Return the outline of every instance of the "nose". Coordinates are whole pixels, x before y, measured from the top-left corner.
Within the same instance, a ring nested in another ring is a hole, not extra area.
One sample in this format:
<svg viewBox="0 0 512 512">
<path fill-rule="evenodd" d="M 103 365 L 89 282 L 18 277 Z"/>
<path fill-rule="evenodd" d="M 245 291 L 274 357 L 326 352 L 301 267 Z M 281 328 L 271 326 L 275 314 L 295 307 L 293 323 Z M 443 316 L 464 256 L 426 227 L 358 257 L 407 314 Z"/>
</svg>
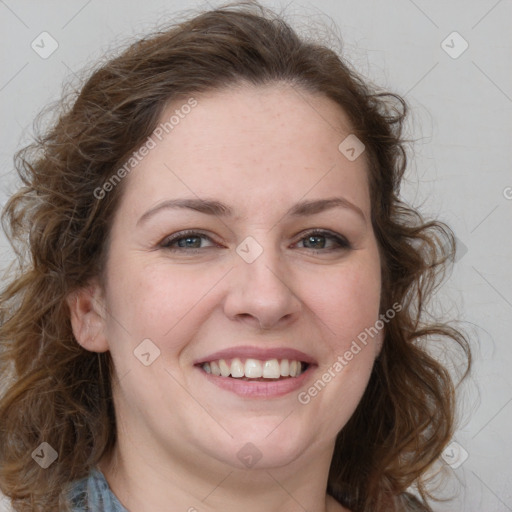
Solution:
<svg viewBox="0 0 512 512">
<path fill-rule="evenodd" d="M 292 322 L 298 317 L 303 305 L 293 289 L 297 286 L 293 272 L 286 268 L 286 263 L 281 260 L 275 250 L 266 247 L 255 260 L 250 263 L 239 256 L 235 254 L 235 267 L 229 274 L 229 288 L 224 305 L 224 310 L 227 317 L 233 320 L 246 323 L 263 330 L 279 328 Z"/>
</svg>

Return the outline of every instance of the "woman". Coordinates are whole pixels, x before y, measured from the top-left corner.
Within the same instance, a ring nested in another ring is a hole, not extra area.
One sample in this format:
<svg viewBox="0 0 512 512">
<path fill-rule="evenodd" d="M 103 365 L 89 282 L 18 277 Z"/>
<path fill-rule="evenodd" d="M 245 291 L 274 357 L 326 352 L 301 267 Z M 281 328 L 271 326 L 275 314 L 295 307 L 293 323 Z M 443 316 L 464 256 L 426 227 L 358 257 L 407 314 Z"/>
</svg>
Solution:
<svg viewBox="0 0 512 512">
<path fill-rule="evenodd" d="M 447 370 L 429 355 L 424 343 L 457 342 L 470 355 L 464 335 L 448 326 L 423 322 L 425 304 L 453 252 L 453 237 L 446 225 L 426 221 L 398 198 L 406 161 L 401 129 L 407 106 L 399 96 L 373 90 L 337 55 L 323 46 L 302 41 L 283 20 L 255 4 L 237 4 L 205 13 L 141 40 L 94 72 L 73 102 L 43 138 L 19 154 L 18 168 L 25 186 L 8 201 L 3 223 L 20 256 L 20 268 L 3 289 L 1 316 L 1 374 L 9 376 L 1 397 L 0 486 L 18 511 L 231 510 L 387 511 L 430 510 L 424 476 L 451 438 L 454 428 L 454 384 Z M 406 491 L 414 485 L 417 497 Z"/>
</svg>

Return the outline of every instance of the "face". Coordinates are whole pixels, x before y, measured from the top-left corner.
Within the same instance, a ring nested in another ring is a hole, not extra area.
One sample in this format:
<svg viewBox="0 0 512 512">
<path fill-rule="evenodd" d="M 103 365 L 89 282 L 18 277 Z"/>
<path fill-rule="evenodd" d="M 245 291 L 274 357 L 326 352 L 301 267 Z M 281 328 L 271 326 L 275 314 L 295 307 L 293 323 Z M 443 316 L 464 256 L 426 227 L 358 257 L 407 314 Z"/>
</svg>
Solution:
<svg viewBox="0 0 512 512">
<path fill-rule="evenodd" d="M 382 339 L 381 333 L 360 341 L 378 319 L 381 287 L 379 253 L 370 220 L 371 207 L 364 154 L 350 161 L 337 147 L 351 133 L 349 120 L 332 100 L 286 86 L 246 87 L 196 96 L 196 107 L 179 110 L 186 102 L 172 104 L 161 116 L 164 123 L 178 109 L 182 114 L 167 136 L 153 137 L 155 145 L 125 179 L 122 199 L 112 226 L 104 279 L 98 296 L 106 312 L 99 328 L 86 347 L 92 350 L 110 350 L 115 366 L 114 398 L 119 427 L 143 451 L 173 458 L 244 467 L 246 455 L 260 457 L 259 467 L 277 467 L 331 452 L 336 435 L 352 415 L 366 387 Z"/>
</svg>

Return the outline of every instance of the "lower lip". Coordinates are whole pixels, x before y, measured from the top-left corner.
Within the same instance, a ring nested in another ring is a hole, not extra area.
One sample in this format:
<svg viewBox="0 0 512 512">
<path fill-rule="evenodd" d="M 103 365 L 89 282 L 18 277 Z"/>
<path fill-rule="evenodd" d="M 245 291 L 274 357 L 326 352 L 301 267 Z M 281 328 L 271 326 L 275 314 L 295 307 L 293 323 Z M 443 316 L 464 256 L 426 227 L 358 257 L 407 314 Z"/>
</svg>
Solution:
<svg viewBox="0 0 512 512">
<path fill-rule="evenodd" d="M 298 377 L 292 377 L 276 381 L 271 381 L 267 382 L 261 381 L 248 381 L 240 379 L 228 377 L 222 377 L 207 373 L 199 366 L 199 370 L 208 381 L 221 388 L 246 398 L 275 398 L 284 396 L 301 388 L 312 373 L 313 365 L 309 365 L 307 369 Z"/>
</svg>

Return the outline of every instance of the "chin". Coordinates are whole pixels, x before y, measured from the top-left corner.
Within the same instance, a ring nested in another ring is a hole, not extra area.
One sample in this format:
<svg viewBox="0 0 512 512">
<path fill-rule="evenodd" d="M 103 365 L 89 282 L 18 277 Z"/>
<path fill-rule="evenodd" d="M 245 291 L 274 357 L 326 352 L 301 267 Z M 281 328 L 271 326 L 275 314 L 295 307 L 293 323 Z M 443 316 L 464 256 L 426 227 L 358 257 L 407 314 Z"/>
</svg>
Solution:
<svg viewBox="0 0 512 512">
<path fill-rule="evenodd" d="M 293 424 L 293 411 L 287 419 L 285 413 L 281 416 L 259 417 L 239 421 L 236 425 L 232 424 L 226 428 L 233 437 L 215 441 L 215 451 L 210 443 L 209 450 L 215 458 L 229 465 L 242 469 L 252 468 L 257 469 L 268 469 L 281 467 L 291 464 L 301 456 L 313 443 L 312 436 L 303 431 L 299 426 Z"/>
</svg>

